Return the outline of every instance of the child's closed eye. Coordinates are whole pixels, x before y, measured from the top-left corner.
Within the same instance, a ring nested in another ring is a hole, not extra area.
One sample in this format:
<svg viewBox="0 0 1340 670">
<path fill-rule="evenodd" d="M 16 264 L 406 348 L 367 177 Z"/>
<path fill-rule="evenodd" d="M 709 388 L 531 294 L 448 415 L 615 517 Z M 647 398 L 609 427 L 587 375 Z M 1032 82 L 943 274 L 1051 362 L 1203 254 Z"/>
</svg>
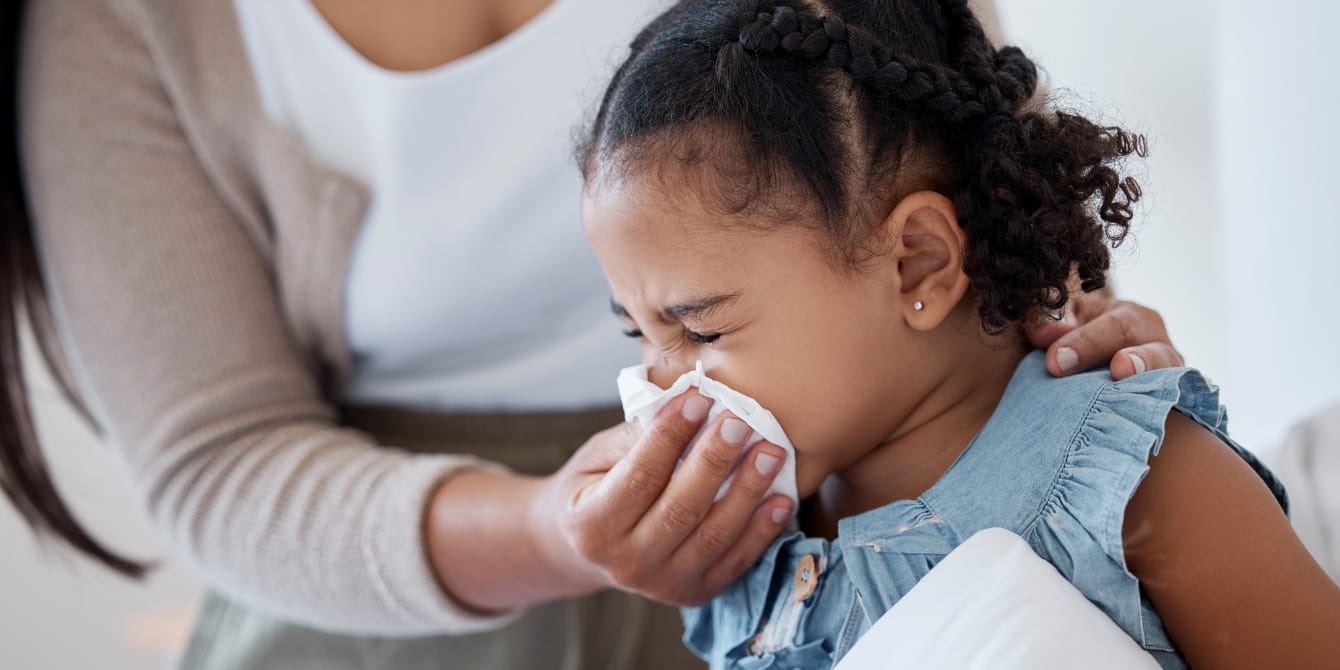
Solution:
<svg viewBox="0 0 1340 670">
<path fill-rule="evenodd" d="M 721 337 L 721 333 L 702 333 L 686 330 L 685 335 L 686 339 L 695 344 L 706 345 L 714 343 Z"/>
<path fill-rule="evenodd" d="M 685 330 L 685 338 L 690 342 L 694 344 L 703 345 L 714 343 L 721 337 L 722 333 L 700 333 L 689 330 Z M 624 329 L 623 334 L 628 337 L 637 339 L 641 339 L 645 337 L 644 333 L 639 329 Z"/>
</svg>

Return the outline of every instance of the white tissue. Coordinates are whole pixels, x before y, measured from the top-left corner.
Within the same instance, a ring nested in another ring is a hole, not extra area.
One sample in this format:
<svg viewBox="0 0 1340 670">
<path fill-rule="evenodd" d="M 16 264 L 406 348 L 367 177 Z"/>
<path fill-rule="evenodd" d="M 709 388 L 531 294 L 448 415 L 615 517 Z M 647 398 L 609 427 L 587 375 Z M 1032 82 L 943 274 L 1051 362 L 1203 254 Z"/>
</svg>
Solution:
<svg viewBox="0 0 1340 670">
<path fill-rule="evenodd" d="M 690 444 L 684 455 L 688 454 L 712 421 L 725 411 L 729 411 L 748 425 L 753 431 L 746 442 L 746 449 L 764 439 L 781 447 L 787 453 L 782 466 L 766 495 L 780 493 L 790 497 L 794 509 L 798 509 L 794 447 L 774 416 L 753 399 L 705 375 L 700 360 L 695 369 L 681 376 L 669 388 L 663 389 L 648 381 L 646 365 L 624 368 L 619 374 L 617 382 L 626 418 L 630 421 L 637 419 L 643 427 L 648 427 L 660 409 L 666 404 L 692 387 L 697 387 L 700 394 L 713 401 L 703 428 Z M 734 477 L 733 473 L 718 491 L 717 500 L 723 495 Z"/>
</svg>

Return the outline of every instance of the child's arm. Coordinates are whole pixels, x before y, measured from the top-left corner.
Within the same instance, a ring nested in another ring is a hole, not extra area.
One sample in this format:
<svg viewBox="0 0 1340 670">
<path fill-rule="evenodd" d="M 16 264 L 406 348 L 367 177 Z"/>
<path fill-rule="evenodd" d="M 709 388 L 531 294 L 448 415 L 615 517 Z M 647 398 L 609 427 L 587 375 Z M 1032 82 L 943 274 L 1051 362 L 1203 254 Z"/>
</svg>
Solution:
<svg viewBox="0 0 1340 670">
<path fill-rule="evenodd" d="M 1210 432 L 1176 411 L 1167 419 L 1165 440 L 1158 455 L 1150 460 L 1151 470 L 1127 507 L 1123 533 L 1126 561 L 1153 603 L 1174 643 L 1194 668 L 1340 667 L 1340 589 L 1307 552 L 1264 483 L 1239 456 Z"/>
</svg>

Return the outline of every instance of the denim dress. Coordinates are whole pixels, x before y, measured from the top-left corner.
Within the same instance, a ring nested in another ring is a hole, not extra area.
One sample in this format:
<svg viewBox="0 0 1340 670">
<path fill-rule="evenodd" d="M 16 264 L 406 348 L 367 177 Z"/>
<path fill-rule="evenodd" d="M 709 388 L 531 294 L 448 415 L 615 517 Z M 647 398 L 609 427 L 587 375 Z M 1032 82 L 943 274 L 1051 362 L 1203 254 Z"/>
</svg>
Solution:
<svg viewBox="0 0 1340 670">
<path fill-rule="evenodd" d="M 1016 533 L 1167 669 L 1186 667 L 1136 578 L 1125 567 L 1122 530 L 1125 509 L 1160 446 L 1169 411 L 1179 411 L 1215 433 L 1258 473 L 1287 512 L 1287 499 L 1282 485 L 1255 457 L 1227 437 L 1227 417 L 1216 390 L 1199 372 L 1185 368 L 1151 371 L 1114 383 L 1105 369 L 1060 379 L 1048 375 L 1041 351 L 1022 360 L 991 418 L 937 483 L 916 500 L 902 500 L 841 520 L 834 542 L 790 531 L 774 542 L 756 566 L 711 603 L 683 611 L 686 644 L 715 668 L 829 668 L 842 658 L 860 636 L 954 548 L 979 531 L 997 526 Z"/>
</svg>

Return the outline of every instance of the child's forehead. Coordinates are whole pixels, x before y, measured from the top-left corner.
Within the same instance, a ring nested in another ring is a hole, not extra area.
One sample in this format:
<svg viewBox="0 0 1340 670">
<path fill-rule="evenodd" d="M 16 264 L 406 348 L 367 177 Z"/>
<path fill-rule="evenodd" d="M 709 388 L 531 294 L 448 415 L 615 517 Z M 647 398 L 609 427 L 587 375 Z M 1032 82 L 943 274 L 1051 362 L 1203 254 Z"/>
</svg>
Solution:
<svg viewBox="0 0 1340 670">
<path fill-rule="evenodd" d="M 699 197 L 696 190 L 672 185 L 651 174 L 637 174 L 609 183 L 598 189 L 588 189 L 584 199 L 584 222 L 589 236 L 617 239 L 625 243 L 647 244 L 664 247 L 682 245 L 727 244 L 742 233 L 760 227 L 750 225 L 751 214 L 721 212 Z"/>
<path fill-rule="evenodd" d="M 787 275 L 808 277 L 832 265 L 830 256 L 812 232 L 796 226 L 767 230 L 719 224 L 709 213 L 700 212 L 693 218 L 668 213 L 664 210 L 642 209 L 637 199 L 616 197 L 613 191 L 591 199 L 588 235 L 612 288 L 616 302 L 631 310 L 660 312 L 684 305 L 681 316 L 708 313 L 710 308 L 749 302 L 755 289 L 781 281 Z"/>
<path fill-rule="evenodd" d="M 584 217 L 587 236 L 617 296 L 637 304 L 639 309 L 660 309 L 707 295 L 745 293 L 762 283 L 781 281 L 785 274 L 845 273 L 821 227 L 754 214 L 722 214 L 688 195 L 681 197 L 645 179 L 623 181 L 618 187 L 588 191 L 584 199 Z"/>
<path fill-rule="evenodd" d="M 750 140 L 752 133 L 737 124 L 719 120 L 701 120 L 656 132 L 647 136 L 625 140 L 616 146 L 603 148 L 592 159 L 586 185 L 586 191 L 599 191 L 631 184 L 643 193 L 659 195 L 672 206 L 681 205 L 688 209 L 699 208 L 727 219 L 756 217 L 792 220 L 801 215 L 812 216 L 820 213 L 821 207 L 812 185 L 797 173 L 770 148 Z"/>
<path fill-rule="evenodd" d="M 788 195 L 780 189 L 766 193 L 757 185 L 744 186 L 724 180 L 711 181 L 716 171 L 705 166 L 666 161 L 666 167 L 629 173 L 588 186 L 583 197 L 583 219 L 588 235 L 617 235 L 629 239 L 655 239 L 658 244 L 693 243 L 727 244 L 732 241 L 766 235 L 793 233 L 821 233 L 827 228 L 815 202 L 792 191 Z"/>
</svg>

